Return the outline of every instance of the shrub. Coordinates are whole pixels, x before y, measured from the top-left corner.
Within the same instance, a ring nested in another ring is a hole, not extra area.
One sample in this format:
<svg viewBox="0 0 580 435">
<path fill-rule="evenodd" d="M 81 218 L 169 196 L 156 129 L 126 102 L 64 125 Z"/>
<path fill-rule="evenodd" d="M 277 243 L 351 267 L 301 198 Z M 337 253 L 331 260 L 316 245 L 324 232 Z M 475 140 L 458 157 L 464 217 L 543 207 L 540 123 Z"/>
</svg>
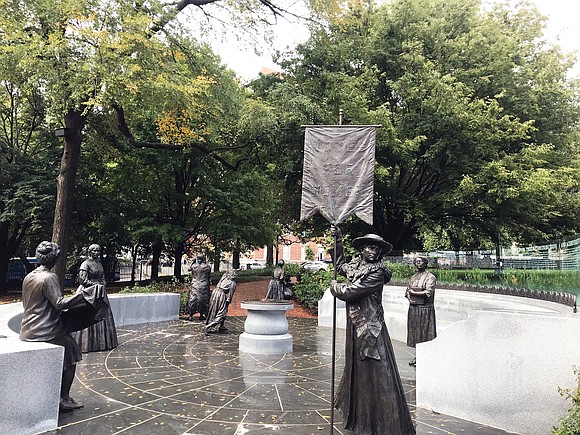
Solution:
<svg viewBox="0 0 580 435">
<path fill-rule="evenodd" d="M 180 313 L 185 313 L 186 311 L 188 299 L 189 292 L 188 290 L 184 290 L 180 292 Z"/>
<path fill-rule="evenodd" d="M 428 269 L 437 277 L 438 283 L 455 284 L 470 284 L 488 286 L 494 286 L 524 288 L 538 290 L 555 291 L 576 294 L 580 286 L 580 274 L 576 271 L 548 270 L 531 270 L 507 269 L 499 274 L 494 270 L 468 269 L 435 269 Z"/>
<path fill-rule="evenodd" d="M 144 285 L 137 284 L 133 286 L 129 287 L 125 287 L 118 293 L 146 293 L 169 292 L 179 292 L 183 287 L 185 285 L 176 281 L 162 282 L 163 281 L 157 282 L 154 281 Z"/>
<path fill-rule="evenodd" d="M 406 264 L 398 263 L 390 263 L 386 261 L 388 269 L 393 273 L 391 279 L 396 282 L 400 282 L 404 281 L 406 282 L 416 271 L 415 267 Z"/>
<path fill-rule="evenodd" d="M 295 297 L 306 305 L 309 309 L 316 309 L 318 302 L 322 297 L 325 291 L 329 286 L 330 282 L 333 278 L 334 274 L 332 271 L 319 271 L 317 272 L 302 272 L 293 288 Z"/>
<path fill-rule="evenodd" d="M 572 270 L 519 270 L 512 269 L 505 270 L 502 276 L 501 284 L 508 286 L 528 288 L 542 290 L 561 291 L 575 294 L 580 288 L 580 272 Z"/>
<path fill-rule="evenodd" d="M 575 435 L 580 434 L 580 372 L 578 368 L 574 368 L 574 372 L 577 377 L 577 386 L 576 390 L 572 391 L 568 389 L 560 389 L 560 394 L 567 399 L 571 399 L 572 405 L 567 416 L 560 420 L 559 425 L 552 430 L 551 435 Z"/>
<path fill-rule="evenodd" d="M 288 281 L 293 277 L 295 277 L 297 281 L 300 279 L 301 275 L 305 272 L 303 268 L 299 264 L 295 263 L 286 263 L 284 267 L 284 270 L 286 281 Z"/>
<path fill-rule="evenodd" d="M 428 270 L 435 275 L 439 284 L 470 284 L 482 286 L 498 286 L 508 288 L 521 288 L 577 294 L 580 288 L 580 272 L 572 270 L 542 270 L 504 269 L 502 273 L 498 273 L 493 269 L 440 269 L 432 267 Z M 414 266 L 398 263 L 387 263 L 388 268 L 393 272 L 392 281 L 405 284 L 411 275 L 416 272 Z"/>
<path fill-rule="evenodd" d="M 151 282 L 145 285 L 140 285 L 138 284 L 131 287 L 125 287 L 118 293 L 157 293 L 161 292 L 178 293 L 180 294 L 180 312 L 185 312 L 188 296 L 188 289 L 186 285 L 174 279 L 174 280 L 166 282 L 161 281 L 157 282 Z"/>
<path fill-rule="evenodd" d="M 255 281 L 262 278 L 266 277 L 270 277 L 272 275 L 273 267 L 270 266 L 262 269 L 241 269 L 237 271 L 237 282 L 248 282 Z M 211 272 L 211 283 L 215 285 L 226 271 L 220 271 L 218 272 Z"/>
</svg>

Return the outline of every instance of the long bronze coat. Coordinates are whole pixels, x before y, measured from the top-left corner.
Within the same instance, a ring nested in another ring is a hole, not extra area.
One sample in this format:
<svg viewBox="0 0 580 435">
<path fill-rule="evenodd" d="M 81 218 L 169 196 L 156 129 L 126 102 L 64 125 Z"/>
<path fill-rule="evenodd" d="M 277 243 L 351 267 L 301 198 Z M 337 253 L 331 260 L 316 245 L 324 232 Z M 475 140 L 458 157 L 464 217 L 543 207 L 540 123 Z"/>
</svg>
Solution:
<svg viewBox="0 0 580 435">
<path fill-rule="evenodd" d="M 199 263 L 195 262 L 190 265 L 190 270 L 192 274 L 192 280 L 190 286 L 186 311 L 191 316 L 194 314 L 199 312 L 202 316 L 206 316 L 208 312 L 210 295 L 210 287 L 211 267 L 206 263 Z"/>
<path fill-rule="evenodd" d="M 365 263 L 358 257 L 349 263 L 345 263 L 342 246 L 337 244 L 337 254 L 336 264 L 337 272 L 347 277 L 348 284 L 336 284 L 330 289 L 333 295 L 346 302 L 347 320 L 345 355 L 345 368 L 334 401 L 334 406 L 343 413 L 344 427 L 353 431 L 357 435 L 411 435 L 415 432 L 396 362 L 391 341 L 385 324 L 382 303 L 383 284 L 390 280 L 391 273 L 382 261 L 374 263 Z"/>
<path fill-rule="evenodd" d="M 222 277 L 211 294 L 208 313 L 206 321 L 206 325 L 209 326 L 220 324 L 223 326 L 223 324 L 227 317 L 229 304 L 231 303 L 234 294 L 237 287 L 235 280 L 231 278 L 227 271 Z"/>
<path fill-rule="evenodd" d="M 284 300 L 285 298 L 284 292 L 285 288 L 285 284 L 284 282 L 285 278 L 284 274 L 284 270 L 281 266 L 276 266 L 273 271 L 271 280 L 269 281 L 268 290 L 266 295 L 266 299 L 279 300 Z"/>
<path fill-rule="evenodd" d="M 436 278 L 433 274 L 425 270 L 414 274 L 409 280 L 408 284 L 408 288 L 425 292 L 425 295 L 419 297 L 409 296 L 410 305 L 408 310 L 407 323 L 407 345 L 411 347 L 416 347 L 416 344 L 433 340 L 437 336 L 436 331 L 436 318 L 434 305 Z"/>
</svg>

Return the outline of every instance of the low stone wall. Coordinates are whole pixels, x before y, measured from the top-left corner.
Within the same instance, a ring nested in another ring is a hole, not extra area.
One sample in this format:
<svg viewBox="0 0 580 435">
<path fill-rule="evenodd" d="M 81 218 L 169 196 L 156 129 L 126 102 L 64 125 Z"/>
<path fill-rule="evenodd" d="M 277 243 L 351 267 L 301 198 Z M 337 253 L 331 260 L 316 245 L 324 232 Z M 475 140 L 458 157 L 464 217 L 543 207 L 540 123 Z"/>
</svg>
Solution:
<svg viewBox="0 0 580 435">
<path fill-rule="evenodd" d="M 117 294 L 109 295 L 109 298 L 116 326 L 122 326 L 136 324 L 165 321 L 178 320 L 179 316 L 180 295 L 177 293 L 146 293 L 140 294 L 133 293 L 129 294 Z"/>
<path fill-rule="evenodd" d="M 438 333 L 454 322 L 467 319 L 469 312 L 476 310 L 495 309 L 513 311 L 527 311 L 541 313 L 572 313 L 572 308 L 558 303 L 514 296 L 462 291 L 436 289 L 435 304 Z M 404 296 L 406 287 L 401 286 L 385 285 L 383 292 L 383 305 L 385 316 L 385 322 L 392 340 L 406 342 L 408 301 Z M 318 304 L 318 326 L 332 327 L 332 308 L 333 298 L 328 289 Z M 346 328 L 346 310 L 344 302 L 337 300 L 337 327 Z"/>
<path fill-rule="evenodd" d="M 0 433 L 26 435 L 54 430 L 58 423 L 58 409 L 64 352 L 62 347 L 44 343 L 26 342 L 20 341 L 18 337 L 23 309 L 21 302 L 0 306 L 0 335 L 6 338 L 0 338 Z M 179 320 L 179 294 L 161 293 L 151 294 L 117 294 L 109 296 L 112 311 L 117 326 L 122 326 L 142 323 Z"/>
<path fill-rule="evenodd" d="M 566 413 L 571 404 L 559 395 L 558 388 L 576 389 L 573 367 L 580 362 L 580 316 L 527 312 L 489 311 L 471 311 L 467 319 L 450 325 L 433 341 L 416 345 L 417 369 L 416 396 L 418 405 L 435 411 L 522 434 L 547 434 Z"/>
</svg>

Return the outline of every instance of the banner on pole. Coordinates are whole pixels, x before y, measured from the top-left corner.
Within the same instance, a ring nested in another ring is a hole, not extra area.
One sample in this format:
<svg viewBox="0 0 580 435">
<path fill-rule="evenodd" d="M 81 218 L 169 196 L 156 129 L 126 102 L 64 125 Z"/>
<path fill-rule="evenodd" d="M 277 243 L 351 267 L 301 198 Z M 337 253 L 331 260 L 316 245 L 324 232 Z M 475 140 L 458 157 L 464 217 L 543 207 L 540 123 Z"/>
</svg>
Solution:
<svg viewBox="0 0 580 435">
<path fill-rule="evenodd" d="M 300 219 L 305 220 L 318 212 L 331 223 L 335 225 L 343 222 L 353 213 L 366 223 L 373 225 L 373 196 L 376 126 L 338 126 L 306 126 L 304 152 L 304 163 L 302 187 L 301 214 Z"/>
</svg>

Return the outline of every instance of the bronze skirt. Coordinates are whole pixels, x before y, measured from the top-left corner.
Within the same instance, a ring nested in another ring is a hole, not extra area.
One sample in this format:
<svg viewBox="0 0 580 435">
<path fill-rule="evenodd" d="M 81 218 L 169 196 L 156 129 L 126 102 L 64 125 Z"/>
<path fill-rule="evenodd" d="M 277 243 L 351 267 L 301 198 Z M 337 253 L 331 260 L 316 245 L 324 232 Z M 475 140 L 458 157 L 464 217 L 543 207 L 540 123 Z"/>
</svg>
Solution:
<svg viewBox="0 0 580 435">
<path fill-rule="evenodd" d="M 434 305 L 430 304 L 428 305 L 410 305 L 408 311 L 407 332 L 407 346 L 411 347 L 415 347 L 417 343 L 426 342 L 432 340 L 436 337 L 436 321 Z"/>
</svg>

